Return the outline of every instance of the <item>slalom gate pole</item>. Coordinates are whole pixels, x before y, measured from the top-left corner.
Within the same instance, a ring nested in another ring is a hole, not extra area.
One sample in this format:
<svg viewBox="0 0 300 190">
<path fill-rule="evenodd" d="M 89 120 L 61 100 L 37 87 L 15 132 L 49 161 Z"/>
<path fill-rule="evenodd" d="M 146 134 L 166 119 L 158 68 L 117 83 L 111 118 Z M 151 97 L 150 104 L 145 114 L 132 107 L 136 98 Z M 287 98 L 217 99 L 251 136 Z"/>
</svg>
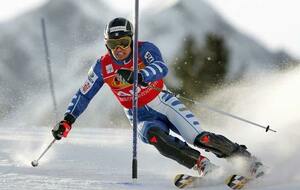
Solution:
<svg viewBox="0 0 300 190">
<path fill-rule="evenodd" d="M 138 16 L 139 10 L 139 0 L 135 0 L 134 19 L 134 30 L 133 49 L 133 61 L 134 75 L 133 80 L 134 78 L 133 89 L 133 100 L 132 104 L 133 116 L 133 152 L 132 161 L 132 176 L 133 182 L 136 182 L 138 176 L 137 169 L 138 164 L 137 157 L 137 130 L 138 110 L 137 112 L 138 106 L 138 94 L 137 90 L 138 86 L 138 30 L 139 14 Z"/>
<path fill-rule="evenodd" d="M 47 66 L 48 77 L 50 86 L 50 90 L 53 104 L 55 117 L 56 121 L 58 118 L 57 103 L 55 94 L 53 78 L 51 67 L 51 63 L 50 58 L 48 44 L 47 38 L 46 27 L 45 19 L 43 18 L 42 17 L 41 22 L 43 37 L 45 51 L 45 55 Z"/>
<path fill-rule="evenodd" d="M 243 118 L 224 111 L 220 110 L 193 100 L 185 97 L 178 94 L 173 93 L 167 90 L 164 90 L 159 88 L 153 87 L 155 86 L 147 85 L 151 88 L 161 92 L 170 94 L 181 99 L 188 101 L 196 105 L 200 105 L 200 106 L 205 108 L 211 111 L 213 111 L 220 114 L 236 119 L 250 124 L 254 126 L 256 126 L 265 129 L 266 132 L 270 131 L 274 132 L 278 132 L 275 130 L 271 129 L 269 125 L 267 127 L 257 123 L 251 121 Z"/>
</svg>

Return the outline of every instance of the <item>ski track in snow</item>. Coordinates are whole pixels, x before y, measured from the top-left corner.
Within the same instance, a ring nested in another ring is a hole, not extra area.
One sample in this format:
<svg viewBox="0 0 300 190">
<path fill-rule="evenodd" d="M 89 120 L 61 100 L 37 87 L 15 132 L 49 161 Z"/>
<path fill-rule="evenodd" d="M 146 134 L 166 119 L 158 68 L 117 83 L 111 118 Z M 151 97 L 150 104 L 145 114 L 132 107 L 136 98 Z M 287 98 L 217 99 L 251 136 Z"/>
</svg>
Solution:
<svg viewBox="0 0 300 190">
<path fill-rule="evenodd" d="M 184 173 L 197 174 L 178 165 L 172 161 L 164 158 L 155 150 L 150 146 L 139 143 L 138 159 L 139 169 L 139 176 L 137 184 L 133 184 L 131 178 L 131 131 L 123 129 L 98 129 L 94 128 L 74 129 L 68 138 L 57 142 L 53 146 L 40 161 L 38 167 L 34 168 L 30 165 L 31 161 L 37 158 L 42 151 L 48 144 L 52 138 L 48 128 L 40 127 L 14 128 L 16 127 L 5 128 L 1 127 L 0 144 L 0 190 L 43 189 L 47 190 L 62 189 L 94 190 L 109 189 L 113 190 L 126 189 L 141 189 L 145 190 L 160 189 L 177 189 L 173 184 L 173 178 L 176 173 Z M 263 183 L 258 186 L 250 184 L 250 188 L 272 190 L 281 189 L 284 185 L 271 187 L 269 183 L 265 188 Z M 226 187 L 221 185 L 207 186 L 201 189 L 216 190 L 226 189 Z M 292 189 L 294 184 L 296 190 L 300 187 L 299 183 L 286 185 L 285 189 Z"/>
<path fill-rule="evenodd" d="M 168 188 L 171 184 L 166 183 L 165 176 L 157 177 L 160 176 L 147 175 L 148 171 L 140 171 L 140 179 L 137 184 L 131 184 L 131 168 L 129 167 L 131 162 L 130 154 L 131 150 L 130 141 L 130 131 L 117 129 L 82 129 L 74 130 L 72 135 L 63 141 L 56 142 L 47 153 L 40 161 L 38 167 L 34 168 L 30 165 L 31 160 L 36 159 L 43 149 L 40 146 L 46 147 L 51 140 L 51 135 L 48 128 L 35 128 L 29 127 L 27 128 L 7 128 L 0 136 L 1 147 L 0 156 L 0 189 L 141 189 L 141 186 L 146 189 L 150 189 L 154 187 L 162 185 Z M 149 183 L 155 179 L 156 183 Z M 47 133 L 49 137 L 43 138 Z"/>
<path fill-rule="evenodd" d="M 29 164 L 32 160 L 36 159 L 52 140 L 52 136 L 50 132 L 50 127 L 34 127 L 19 123 L 16 117 L 16 124 L 12 125 L 0 124 L 0 190 L 22 190 L 26 189 L 35 190 L 64 190 L 68 189 L 77 190 L 107 190 L 134 189 L 152 190 L 177 189 L 173 184 L 173 177 L 178 173 L 187 173 L 196 175 L 196 172 L 189 170 L 162 156 L 152 146 L 143 144 L 138 140 L 138 183 L 132 183 L 131 172 L 132 135 L 130 129 L 110 128 L 86 128 L 75 125 L 68 138 L 56 142 L 40 161 L 38 167 L 34 168 Z M 243 83 L 224 89 L 209 97 L 206 102 L 217 102 L 221 97 L 225 100 L 229 97 L 234 100 L 234 105 L 229 101 L 225 102 L 231 108 L 225 106 L 221 108 L 261 123 L 267 118 L 273 128 L 279 132 L 275 133 L 266 133 L 262 130 L 237 121 L 217 116 L 213 116 L 210 128 L 213 132 L 222 133 L 232 140 L 246 144 L 251 152 L 259 157 L 269 168 L 269 173 L 260 180 L 250 183 L 247 189 L 254 190 L 280 190 L 284 189 L 293 190 L 300 189 L 299 139 L 300 135 L 298 128 L 300 121 L 299 116 L 300 98 L 300 68 L 281 74 L 274 74 L 261 79 L 257 78 L 255 82 L 249 83 Z M 226 165 L 225 159 L 219 159 L 209 153 L 202 152 L 218 165 Z M 217 190 L 226 189 L 222 184 L 198 189 Z M 222 128 L 214 126 L 223 126 Z"/>
</svg>

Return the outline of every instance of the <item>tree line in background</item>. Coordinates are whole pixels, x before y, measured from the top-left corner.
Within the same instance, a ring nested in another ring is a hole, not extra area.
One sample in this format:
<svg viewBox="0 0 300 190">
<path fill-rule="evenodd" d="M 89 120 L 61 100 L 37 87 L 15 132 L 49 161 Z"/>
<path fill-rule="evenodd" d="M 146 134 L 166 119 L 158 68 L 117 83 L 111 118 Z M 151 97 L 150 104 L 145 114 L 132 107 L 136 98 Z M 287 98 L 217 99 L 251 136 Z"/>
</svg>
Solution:
<svg viewBox="0 0 300 190">
<path fill-rule="evenodd" d="M 177 87 L 171 87 L 172 91 L 178 94 L 184 95 L 192 98 L 206 95 L 209 91 L 224 82 L 226 75 L 228 71 L 229 61 L 229 51 L 227 47 L 223 38 L 212 33 L 208 33 L 205 38 L 205 42 L 202 47 L 198 47 L 195 39 L 191 35 L 186 38 L 182 48 L 183 52 L 179 54 L 174 63 L 172 68 L 177 78 L 180 82 L 180 85 Z"/>
</svg>

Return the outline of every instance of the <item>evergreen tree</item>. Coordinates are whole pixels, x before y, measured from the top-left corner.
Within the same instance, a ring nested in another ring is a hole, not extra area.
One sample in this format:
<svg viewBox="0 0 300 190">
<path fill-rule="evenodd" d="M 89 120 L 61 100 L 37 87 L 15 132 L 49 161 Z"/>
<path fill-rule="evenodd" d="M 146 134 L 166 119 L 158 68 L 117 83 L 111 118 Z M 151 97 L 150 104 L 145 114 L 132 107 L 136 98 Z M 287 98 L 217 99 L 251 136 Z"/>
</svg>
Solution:
<svg viewBox="0 0 300 190">
<path fill-rule="evenodd" d="M 209 33 L 205 39 L 205 45 L 201 48 L 197 47 L 196 40 L 191 36 L 187 37 L 183 46 L 183 53 L 176 60 L 173 68 L 175 71 L 175 76 L 180 80 L 181 84 L 179 89 L 175 89 L 175 92 L 185 95 L 186 94 L 191 97 L 196 96 L 200 96 L 205 94 L 211 89 L 222 83 L 224 81 L 227 71 L 228 64 L 229 58 L 229 52 L 225 45 L 224 39 L 222 37 Z"/>
</svg>

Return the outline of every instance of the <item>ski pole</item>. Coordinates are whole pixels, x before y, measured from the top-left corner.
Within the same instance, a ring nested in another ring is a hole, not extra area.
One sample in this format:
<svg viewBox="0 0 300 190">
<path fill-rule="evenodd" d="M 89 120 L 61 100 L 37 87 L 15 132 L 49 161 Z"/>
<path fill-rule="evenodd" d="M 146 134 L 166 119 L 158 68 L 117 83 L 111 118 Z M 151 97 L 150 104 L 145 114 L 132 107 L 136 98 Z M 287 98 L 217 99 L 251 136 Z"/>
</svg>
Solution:
<svg viewBox="0 0 300 190">
<path fill-rule="evenodd" d="M 43 157 L 45 153 L 49 150 L 51 146 L 55 143 L 56 139 L 54 138 L 52 141 L 42 153 L 38 158 L 37 160 L 33 160 L 31 163 L 31 164 L 33 167 L 37 167 L 38 165 L 39 160 Z"/>
<path fill-rule="evenodd" d="M 212 107 L 201 103 L 188 98 L 182 96 L 178 94 L 173 93 L 167 90 L 165 90 L 149 85 L 147 85 L 151 88 L 160 92 L 167 93 L 179 98 L 186 100 L 196 105 L 199 105 L 207 109 L 223 115 L 239 120 L 253 125 L 261 128 L 265 129 L 266 132 L 270 131 L 274 132 L 278 132 L 275 130 L 271 129 L 269 125 L 266 127 L 257 123 L 251 121 L 243 118 L 226 112 L 221 110 L 216 109 Z"/>
</svg>

